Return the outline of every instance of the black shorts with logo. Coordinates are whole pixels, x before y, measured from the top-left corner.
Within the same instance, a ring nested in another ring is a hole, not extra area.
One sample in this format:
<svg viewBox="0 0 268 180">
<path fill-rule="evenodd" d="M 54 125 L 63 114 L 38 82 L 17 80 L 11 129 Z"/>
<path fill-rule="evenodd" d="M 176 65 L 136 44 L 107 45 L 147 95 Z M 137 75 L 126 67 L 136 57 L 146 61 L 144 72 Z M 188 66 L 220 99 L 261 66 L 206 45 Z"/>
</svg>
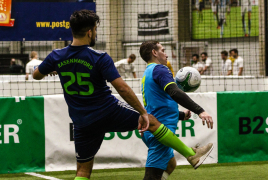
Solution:
<svg viewBox="0 0 268 180">
<path fill-rule="evenodd" d="M 124 102 L 118 101 L 117 107 L 116 107 L 114 112 L 103 118 L 97 121 L 86 127 L 80 128 L 76 128 L 74 125 L 74 137 L 76 154 L 77 162 L 87 162 L 93 159 L 100 147 L 104 138 L 106 132 L 121 132 L 132 131 L 138 127 L 138 121 L 140 114 L 136 111 L 130 106 Z"/>
</svg>

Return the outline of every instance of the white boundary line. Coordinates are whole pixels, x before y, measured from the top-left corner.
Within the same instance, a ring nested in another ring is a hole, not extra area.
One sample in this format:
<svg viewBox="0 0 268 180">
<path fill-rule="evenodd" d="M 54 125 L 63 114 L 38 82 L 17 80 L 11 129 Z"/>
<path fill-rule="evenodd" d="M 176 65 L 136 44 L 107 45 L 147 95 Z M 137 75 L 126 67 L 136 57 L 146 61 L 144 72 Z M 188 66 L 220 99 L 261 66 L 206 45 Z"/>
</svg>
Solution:
<svg viewBox="0 0 268 180">
<path fill-rule="evenodd" d="M 35 173 L 25 173 L 25 174 L 38 177 L 45 179 L 52 180 L 60 180 L 60 179 L 52 177 L 39 174 Z"/>
</svg>

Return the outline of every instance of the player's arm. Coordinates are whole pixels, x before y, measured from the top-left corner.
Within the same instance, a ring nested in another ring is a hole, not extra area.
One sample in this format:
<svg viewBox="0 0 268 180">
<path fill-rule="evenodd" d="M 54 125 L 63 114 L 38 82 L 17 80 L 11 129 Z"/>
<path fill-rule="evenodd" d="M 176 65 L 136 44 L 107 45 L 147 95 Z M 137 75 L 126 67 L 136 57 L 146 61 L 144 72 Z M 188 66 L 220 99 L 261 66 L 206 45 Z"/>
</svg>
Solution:
<svg viewBox="0 0 268 180">
<path fill-rule="evenodd" d="M 170 84 L 166 87 L 165 92 L 167 92 L 174 101 L 198 115 L 205 111 L 204 110 L 204 109 L 194 102 L 185 92 L 178 88 L 178 87 L 175 82 L 171 84 Z"/>
<path fill-rule="evenodd" d="M 204 66 L 203 72 L 205 72 L 209 67 L 210 69 L 211 64 L 211 60 L 207 61 L 209 60 L 207 60 Z"/>
<path fill-rule="evenodd" d="M 116 89 L 119 94 L 125 101 L 142 115 L 147 113 L 143 106 L 142 105 L 133 91 L 121 77 L 119 77 L 111 82 L 111 83 L 115 89 Z"/>
<path fill-rule="evenodd" d="M 191 116 L 191 111 L 187 110 L 183 111 L 179 111 L 179 120 L 189 120 L 189 119 Z"/>
<path fill-rule="evenodd" d="M 205 72 L 209 67 L 210 66 L 205 66 L 203 70 Z"/>
<path fill-rule="evenodd" d="M 115 66 L 113 61 L 109 55 L 105 53 L 104 53 L 102 57 L 96 62 L 96 67 L 102 75 L 104 79 L 105 79 L 112 84 L 122 98 L 131 106 L 141 114 L 142 118 L 145 121 L 139 121 L 139 125 L 138 129 L 139 129 L 143 130 L 140 132 L 143 132 L 147 130 L 149 126 L 149 121 L 147 112 L 142 105 L 132 90 L 121 77 L 118 72 Z"/>
<path fill-rule="evenodd" d="M 202 119 L 203 123 L 204 126 L 206 120 L 209 129 L 210 126 L 211 130 L 213 127 L 213 123 L 212 118 L 207 112 L 206 113 L 202 107 L 201 107 L 196 103 L 184 92 L 180 89 L 178 87 L 176 84 L 177 83 L 171 83 L 166 87 L 165 92 L 167 92 L 174 101 L 198 115 Z"/>
<path fill-rule="evenodd" d="M 241 67 L 240 66 L 238 75 L 241 76 L 243 71 L 243 67 Z"/>
<path fill-rule="evenodd" d="M 38 68 L 39 67 L 37 67 L 34 72 L 33 74 L 33 78 L 37 80 L 41 80 L 42 79 L 46 76 L 47 76 L 47 74 L 45 75 L 41 73 L 40 72 Z M 57 72 L 55 71 L 51 71 L 53 72 L 47 73 L 51 76 L 53 76 L 57 75 Z"/>
<path fill-rule="evenodd" d="M 136 70 L 135 65 L 131 64 L 131 70 L 134 78 L 137 78 L 136 74 Z"/>
<path fill-rule="evenodd" d="M 241 62 L 238 62 L 239 71 L 238 75 L 241 76 L 243 71 L 243 60 L 239 61 Z"/>
<path fill-rule="evenodd" d="M 232 63 L 230 59 L 227 59 L 227 63 L 226 61 L 227 67 L 226 65 L 227 71 L 227 75 L 232 75 Z"/>
<path fill-rule="evenodd" d="M 118 68 L 122 65 L 121 60 L 114 63 L 114 64 L 116 68 Z"/>
<path fill-rule="evenodd" d="M 33 78 L 37 80 L 39 80 L 43 79 L 46 75 L 45 75 L 41 73 L 40 72 L 38 68 L 39 67 L 37 67 L 34 72 L 33 74 Z"/>
<path fill-rule="evenodd" d="M 117 63 L 113 63 L 113 61 L 109 55 L 105 53 L 97 62 L 96 64 L 98 69 L 101 73 L 104 78 L 113 85 L 113 86 L 117 91 L 122 98 L 131 106 L 136 110 L 142 115 L 147 113 L 146 111 L 132 90 L 127 84 L 121 77 L 118 72 L 115 65 Z"/>
<path fill-rule="evenodd" d="M 133 77 L 136 78 L 137 78 L 136 73 L 137 72 L 133 72 Z"/>
<path fill-rule="evenodd" d="M 209 67 L 210 66 L 206 66 L 201 70 L 200 74 L 203 75 L 205 72 Z"/>
<path fill-rule="evenodd" d="M 29 76 L 29 73 L 26 73 L 25 80 L 28 80 Z"/>
<path fill-rule="evenodd" d="M 29 76 L 29 67 L 27 63 L 26 68 L 26 73 L 25 80 L 28 80 Z"/>
<path fill-rule="evenodd" d="M 208 126 L 209 127 L 213 128 L 213 123 L 212 119 L 210 115 L 204 111 L 204 109 L 194 102 L 185 92 L 178 88 L 178 87 L 174 81 L 172 74 L 168 68 L 164 66 L 160 65 L 157 65 L 154 69 L 153 74 L 153 78 L 156 83 L 161 87 L 162 87 L 165 92 L 168 93 L 173 100 L 187 109 L 199 115 L 199 116 L 202 120 L 204 125 L 205 121 L 206 121 Z"/>
<path fill-rule="evenodd" d="M 202 67 L 200 67 L 197 69 L 202 76 L 204 72 Z"/>
<path fill-rule="evenodd" d="M 43 79 L 46 75 L 51 74 L 49 75 L 53 75 L 57 74 L 57 73 L 54 68 L 53 64 L 53 60 L 51 56 L 51 54 L 49 54 L 45 59 L 35 70 L 33 74 L 33 78 L 37 80 L 39 80 Z"/>
</svg>

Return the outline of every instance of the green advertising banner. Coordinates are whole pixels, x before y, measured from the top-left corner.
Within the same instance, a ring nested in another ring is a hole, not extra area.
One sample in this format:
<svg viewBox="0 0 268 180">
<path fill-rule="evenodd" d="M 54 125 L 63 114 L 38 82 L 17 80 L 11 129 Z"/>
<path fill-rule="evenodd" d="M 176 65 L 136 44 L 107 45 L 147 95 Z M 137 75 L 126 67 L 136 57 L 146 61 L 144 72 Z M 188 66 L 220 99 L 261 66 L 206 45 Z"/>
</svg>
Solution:
<svg viewBox="0 0 268 180">
<path fill-rule="evenodd" d="M 0 100 L 0 107 L 1 111 L 0 116 L 0 150 L 1 154 L 0 159 L 0 173 L 9 173 L 26 172 L 41 171 L 45 171 L 45 139 L 44 116 L 44 98 L 42 97 L 1 97 Z"/>
<path fill-rule="evenodd" d="M 268 97 L 268 92 L 221 92 L 217 94 L 218 138 L 218 163 L 233 162 L 260 161 L 268 160 L 268 146 L 267 142 L 268 134 L 268 111 L 267 107 Z"/>
</svg>

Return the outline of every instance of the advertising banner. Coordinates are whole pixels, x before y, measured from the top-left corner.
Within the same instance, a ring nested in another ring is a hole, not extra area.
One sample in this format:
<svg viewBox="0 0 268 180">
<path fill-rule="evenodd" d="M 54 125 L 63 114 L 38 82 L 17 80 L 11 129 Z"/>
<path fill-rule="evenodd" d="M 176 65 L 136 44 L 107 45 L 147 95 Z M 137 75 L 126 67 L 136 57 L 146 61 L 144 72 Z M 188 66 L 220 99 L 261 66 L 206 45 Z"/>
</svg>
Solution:
<svg viewBox="0 0 268 180">
<path fill-rule="evenodd" d="M 10 0 L 0 0 L 0 26 L 7 26 L 12 27 L 14 24 L 14 19 L 11 19 L 11 7 L 12 1 Z"/>
<path fill-rule="evenodd" d="M 45 167 L 46 171 L 74 170 L 76 169 L 76 163 L 74 143 L 72 139 L 72 134 L 70 128 L 72 121 L 69 116 L 68 109 L 67 105 L 64 99 L 63 95 L 53 95 L 49 96 L 44 96 L 44 107 L 45 111 L 44 115 L 45 119 L 45 130 L 46 134 L 45 145 L 46 143 L 45 150 L 45 158 L 46 156 Z"/>
<path fill-rule="evenodd" d="M 9 173 L 27 172 L 38 171 L 45 171 L 45 142 L 44 119 L 44 101 L 43 97 L 4 97 L 6 98 L 0 97 L 0 108 L 1 110 L 0 117 L 0 173 L 6 174 Z"/>
<path fill-rule="evenodd" d="M 167 11 L 163 12 L 159 12 L 154 14 L 138 14 L 138 36 L 145 36 L 162 35 L 169 34 L 168 19 L 169 12 Z"/>
<path fill-rule="evenodd" d="M 267 143 L 268 133 L 268 113 L 266 105 L 268 101 L 268 92 L 227 92 L 217 93 L 218 126 L 218 133 L 219 151 L 218 149 L 219 157 L 219 163 L 232 162 L 260 161 L 268 160 L 268 147 Z"/>
<path fill-rule="evenodd" d="M 63 95 L 53 96 L 44 96 L 45 119 L 46 145 L 46 171 L 74 170 L 76 167 L 75 151 L 73 139 L 72 122 L 68 114 L 68 108 L 64 99 Z M 122 133 L 118 132 L 112 132 L 106 133 L 103 143 L 95 158 L 94 165 L 94 169 L 117 168 L 140 167 L 144 167 L 146 162 L 148 149 L 141 139 L 137 130 Z M 202 146 L 210 142 L 214 143 L 214 149 L 211 154 L 204 163 L 217 163 L 218 158 L 217 155 L 217 122 L 216 99 L 216 93 L 208 93 L 204 94 L 188 94 L 191 98 L 205 108 L 207 112 L 211 114 L 214 120 L 214 129 L 212 130 L 207 128 L 207 126 L 203 126 L 200 118 L 193 113 L 190 121 L 179 121 L 176 135 L 186 144 L 191 147 L 194 147 L 198 142 Z M 177 160 L 177 165 L 189 164 L 184 157 L 175 152 L 175 156 Z M 138 98 L 142 103 L 142 95 L 138 93 Z M 119 100 L 123 100 L 119 95 L 115 95 Z"/>
<path fill-rule="evenodd" d="M 0 11 L 0 41 L 38 41 L 47 40 L 45 41 L 54 40 L 72 40 L 72 37 L 69 20 L 71 15 L 74 11 L 84 9 L 96 11 L 96 7 L 95 3 L 91 3 L 67 2 L 27 2 L 13 2 L 11 10 L 11 17 L 15 19 L 14 27 L 1 26 L 1 16 L 3 20 L 3 15 L 2 11 Z M 0 0 L 0 10 L 1 10 L 1 1 L 6 2 L 6 0 Z"/>
</svg>

